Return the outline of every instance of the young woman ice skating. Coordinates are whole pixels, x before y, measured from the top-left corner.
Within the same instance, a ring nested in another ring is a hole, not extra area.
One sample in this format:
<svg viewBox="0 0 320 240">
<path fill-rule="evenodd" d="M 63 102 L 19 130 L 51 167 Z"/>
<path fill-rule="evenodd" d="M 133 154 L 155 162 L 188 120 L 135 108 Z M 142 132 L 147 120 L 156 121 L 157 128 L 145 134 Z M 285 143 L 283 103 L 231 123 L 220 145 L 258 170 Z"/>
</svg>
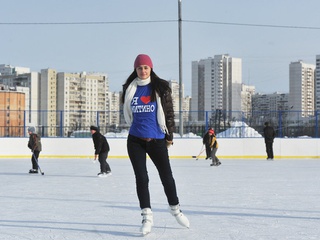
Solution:
<svg viewBox="0 0 320 240">
<path fill-rule="evenodd" d="M 150 201 L 149 184 L 149 178 L 146 163 L 146 155 L 148 154 L 158 171 L 166 195 L 170 213 L 174 216 L 178 223 L 183 226 L 189 228 L 189 221 L 185 215 L 180 211 L 179 200 L 177 194 L 175 181 L 172 172 L 168 154 L 168 146 L 172 145 L 174 128 L 175 127 L 173 105 L 170 88 L 168 82 L 158 77 L 153 70 L 153 64 L 150 57 L 144 54 L 139 54 L 134 61 L 134 70 L 128 78 L 123 86 L 123 93 L 122 100 L 124 104 L 123 108 L 125 120 L 130 126 L 129 134 L 127 140 L 127 150 L 134 172 L 136 180 L 136 189 L 142 213 L 142 223 L 141 230 L 142 234 L 149 234 L 153 225 L 153 214 Z"/>
</svg>

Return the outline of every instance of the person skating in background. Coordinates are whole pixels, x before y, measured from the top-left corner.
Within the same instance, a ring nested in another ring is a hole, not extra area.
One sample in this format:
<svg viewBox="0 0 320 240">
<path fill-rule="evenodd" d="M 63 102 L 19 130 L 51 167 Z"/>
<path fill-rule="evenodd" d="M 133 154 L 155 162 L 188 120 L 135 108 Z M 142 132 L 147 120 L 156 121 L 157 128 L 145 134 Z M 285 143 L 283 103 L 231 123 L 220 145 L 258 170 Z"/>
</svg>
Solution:
<svg viewBox="0 0 320 240">
<path fill-rule="evenodd" d="M 211 162 L 210 166 L 217 166 L 221 165 L 221 163 L 216 155 L 216 153 L 218 149 L 218 144 L 217 139 L 215 133 L 213 129 L 211 129 L 207 132 L 209 133 L 210 147 L 211 151 L 211 155 L 212 163 Z"/>
<path fill-rule="evenodd" d="M 38 164 L 38 160 L 41 150 L 42 152 L 41 136 L 35 132 L 35 128 L 33 127 L 29 127 L 28 130 L 29 138 L 28 145 L 27 145 L 30 150 L 31 148 L 32 154 L 31 159 L 32 165 L 32 169 L 28 170 L 30 174 L 34 174 L 38 173 L 38 168 L 39 168 Z"/>
<path fill-rule="evenodd" d="M 95 150 L 94 157 L 94 161 L 98 158 L 100 165 L 100 173 L 98 173 L 99 178 L 100 177 L 105 177 L 111 175 L 112 175 L 110 166 L 109 165 L 107 161 L 108 153 L 110 149 L 107 139 L 100 133 L 98 127 L 94 126 L 91 126 L 90 129 L 92 136 L 93 141 Z"/>
<path fill-rule="evenodd" d="M 275 136 L 275 132 L 273 128 L 273 127 L 270 126 L 269 122 L 265 122 L 265 126 L 263 130 L 264 134 L 265 146 L 266 146 L 267 160 L 273 160 L 274 156 L 273 151 L 273 144 Z"/>
<path fill-rule="evenodd" d="M 148 154 L 158 171 L 166 195 L 170 213 L 174 216 L 179 224 L 185 227 L 189 227 L 189 222 L 187 218 L 181 211 L 177 194 L 175 181 L 173 177 L 168 152 L 168 147 L 172 145 L 174 128 L 175 128 L 173 104 L 170 87 L 168 82 L 158 77 L 153 70 L 153 66 L 150 56 L 141 54 L 136 57 L 134 64 L 134 69 L 123 86 L 123 94 L 122 98 L 124 115 L 126 121 L 130 126 L 129 134 L 127 140 L 127 150 L 134 172 L 136 180 L 136 189 L 143 218 L 141 229 L 142 234 L 150 234 L 153 223 L 153 215 L 150 202 L 149 179 L 146 162 Z"/>
<path fill-rule="evenodd" d="M 214 130 L 211 128 L 212 127 L 208 128 L 208 130 L 205 134 L 203 138 L 203 143 L 205 146 L 206 156 L 206 160 L 210 158 L 211 156 L 211 150 L 210 146 L 211 142 L 210 141 L 209 130 Z"/>
</svg>

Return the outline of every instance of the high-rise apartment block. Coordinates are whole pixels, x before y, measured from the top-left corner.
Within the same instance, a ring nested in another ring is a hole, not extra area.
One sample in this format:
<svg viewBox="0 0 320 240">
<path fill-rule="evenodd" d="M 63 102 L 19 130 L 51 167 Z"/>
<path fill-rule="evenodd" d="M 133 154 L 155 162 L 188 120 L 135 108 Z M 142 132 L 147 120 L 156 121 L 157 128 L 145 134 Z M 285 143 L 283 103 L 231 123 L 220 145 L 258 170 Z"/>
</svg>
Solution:
<svg viewBox="0 0 320 240">
<path fill-rule="evenodd" d="M 259 112 L 276 111 L 285 111 L 289 110 L 288 99 L 290 94 L 286 93 L 282 93 L 274 92 L 276 93 L 268 94 L 264 94 L 258 93 L 253 95 L 252 98 L 252 110 L 255 111 Z"/>
<path fill-rule="evenodd" d="M 38 131 L 45 136 L 65 136 L 74 130 L 89 129 L 90 124 L 98 124 L 104 127 L 114 123 L 117 118 L 114 113 L 111 118 L 109 113 L 110 105 L 108 79 L 106 74 L 94 73 L 88 74 L 84 72 L 80 73 L 59 73 L 54 69 L 42 69 L 40 73 L 36 72 L 30 72 L 30 68 L 16 67 L 2 64 L 0 67 L 0 82 L 3 90 L 9 90 L 23 93 L 25 107 L 11 105 L 10 109 L 24 109 L 25 118 L 23 122 L 25 128 L 29 126 L 39 127 Z M 111 101 L 119 107 L 119 102 Z M 17 101 L 12 100 L 11 104 Z M 23 101 L 19 99 L 20 104 Z"/>
<path fill-rule="evenodd" d="M 252 107 L 252 97 L 255 93 L 255 88 L 254 86 L 250 86 L 243 84 L 241 86 L 241 108 L 244 114 L 244 117 L 247 118 L 247 119 L 251 117 Z"/>
<path fill-rule="evenodd" d="M 6 89 L 13 89 L 18 92 L 25 92 L 25 104 L 24 109 L 28 110 L 25 117 L 25 123 L 29 126 L 38 126 L 38 114 L 37 112 L 39 108 L 39 95 L 40 73 L 36 72 L 31 72 L 29 68 L 23 67 L 15 67 L 10 65 L 0 64 L 0 82 L 4 87 Z"/>
<path fill-rule="evenodd" d="M 62 111 L 64 115 L 63 119 L 57 119 L 58 126 L 62 123 L 64 127 L 65 135 L 67 131 L 71 132 L 75 130 L 80 130 L 84 128 L 89 129 L 89 125 L 100 125 L 102 128 L 111 123 L 109 116 L 109 92 L 108 79 L 106 74 L 100 74 L 96 73 L 88 74 L 86 72 L 78 73 L 66 73 L 62 72 L 57 74 L 57 110 Z"/>
<path fill-rule="evenodd" d="M 231 111 L 241 111 L 241 95 L 242 73 L 242 60 L 239 58 L 233 58 L 226 54 L 224 55 L 215 55 L 214 58 L 210 58 L 192 62 L 192 90 L 191 111 L 193 112 L 192 116 L 193 120 L 202 121 L 205 119 L 204 111 L 211 111 L 222 110 L 228 112 L 229 117 L 231 117 Z"/>
<path fill-rule="evenodd" d="M 121 104 L 120 93 L 118 92 L 109 92 L 109 107 L 110 113 L 109 111 L 110 117 L 110 119 L 109 124 L 114 126 L 116 129 L 120 122 L 120 108 Z"/>
<path fill-rule="evenodd" d="M 173 107 L 174 107 L 175 117 L 175 121 L 178 122 L 180 121 L 179 113 L 180 107 L 179 108 L 180 98 L 180 86 L 178 82 L 174 80 L 169 80 L 169 85 L 172 91 Z M 190 102 L 190 98 L 188 97 L 184 97 L 183 93 L 181 98 L 182 108 L 181 108 L 183 116 L 182 117 L 183 122 L 187 122 L 189 119 Z M 181 89 L 182 87 L 181 91 L 184 93 L 184 86 L 182 83 Z"/>
<path fill-rule="evenodd" d="M 320 55 L 316 55 L 316 60 L 315 77 L 315 110 L 320 111 Z"/>
<path fill-rule="evenodd" d="M 289 94 L 287 93 L 280 93 L 276 92 L 271 94 L 266 94 L 258 93 L 253 95 L 252 98 L 252 111 L 254 115 L 254 123 L 263 126 L 263 125 L 266 120 L 264 119 L 272 120 L 277 123 L 279 117 L 279 113 L 281 110 L 281 116 L 284 120 L 288 115 L 289 106 L 288 104 Z"/>
<path fill-rule="evenodd" d="M 291 62 L 289 66 L 289 102 L 290 108 L 294 111 L 301 111 L 301 117 L 305 117 L 314 115 L 315 105 L 315 65 L 311 64 L 307 64 L 300 60 L 296 62 Z"/>
<path fill-rule="evenodd" d="M 45 126 L 42 130 L 43 134 L 47 136 L 57 136 L 57 79 L 57 74 L 56 70 L 52 69 L 42 69 L 41 74 L 39 98 L 39 117 L 38 124 L 41 126 Z"/>
</svg>

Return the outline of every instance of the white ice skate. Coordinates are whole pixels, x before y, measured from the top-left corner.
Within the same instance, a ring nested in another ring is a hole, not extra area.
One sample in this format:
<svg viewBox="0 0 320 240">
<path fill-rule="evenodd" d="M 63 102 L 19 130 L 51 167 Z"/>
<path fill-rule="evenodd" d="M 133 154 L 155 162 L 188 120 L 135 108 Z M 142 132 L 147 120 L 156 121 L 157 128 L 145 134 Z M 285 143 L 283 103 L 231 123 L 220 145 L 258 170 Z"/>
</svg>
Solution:
<svg viewBox="0 0 320 240">
<path fill-rule="evenodd" d="M 184 227 L 189 228 L 190 226 L 189 220 L 188 219 L 182 212 L 179 207 L 179 205 L 170 205 L 169 208 L 170 212 L 176 219 L 179 224 Z"/>
<path fill-rule="evenodd" d="M 107 177 L 112 175 L 111 171 L 107 171 L 109 172 L 101 172 L 97 174 L 98 176 L 99 177 L 103 177 L 101 178 Z"/>
<path fill-rule="evenodd" d="M 143 235 L 149 234 L 153 225 L 153 216 L 152 212 L 150 208 L 145 208 L 143 209 L 141 214 L 143 218 L 142 221 L 142 225 L 140 230 Z"/>
</svg>

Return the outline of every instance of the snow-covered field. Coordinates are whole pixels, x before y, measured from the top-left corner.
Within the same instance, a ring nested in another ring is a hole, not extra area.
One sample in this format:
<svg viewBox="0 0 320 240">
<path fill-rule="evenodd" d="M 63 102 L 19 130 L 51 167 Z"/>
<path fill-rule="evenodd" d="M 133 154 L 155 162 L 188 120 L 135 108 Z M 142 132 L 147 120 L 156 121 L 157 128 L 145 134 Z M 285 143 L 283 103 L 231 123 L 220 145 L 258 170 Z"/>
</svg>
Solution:
<svg viewBox="0 0 320 240">
<path fill-rule="evenodd" d="M 183 229 L 168 212 L 166 200 L 158 175 L 150 160 L 148 164 L 149 168 L 151 197 L 154 216 L 154 226 L 151 234 L 143 237 L 147 239 L 177 239 L 254 240 L 291 239 L 289 240 L 320 239 L 320 160 L 277 160 L 273 161 L 261 160 L 227 160 L 221 159 L 222 165 L 218 167 L 209 167 L 209 160 L 178 159 L 171 161 L 182 210 L 189 219 L 191 224 L 190 229 Z M 135 181 L 129 159 L 108 159 L 114 175 L 107 178 L 98 178 L 99 164 L 93 164 L 90 159 L 44 159 L 40 158 L 40 165 L 45 175 L 31 175 L 27 173 L 31 165 L 30 160 L 22 159 L 0 159 L 0 240 L 88 240 L 111 239 L 136 239 L 142 237 L 139 231 L 141 223 L 140 211 L 135 191 Z"/>
</svg>

